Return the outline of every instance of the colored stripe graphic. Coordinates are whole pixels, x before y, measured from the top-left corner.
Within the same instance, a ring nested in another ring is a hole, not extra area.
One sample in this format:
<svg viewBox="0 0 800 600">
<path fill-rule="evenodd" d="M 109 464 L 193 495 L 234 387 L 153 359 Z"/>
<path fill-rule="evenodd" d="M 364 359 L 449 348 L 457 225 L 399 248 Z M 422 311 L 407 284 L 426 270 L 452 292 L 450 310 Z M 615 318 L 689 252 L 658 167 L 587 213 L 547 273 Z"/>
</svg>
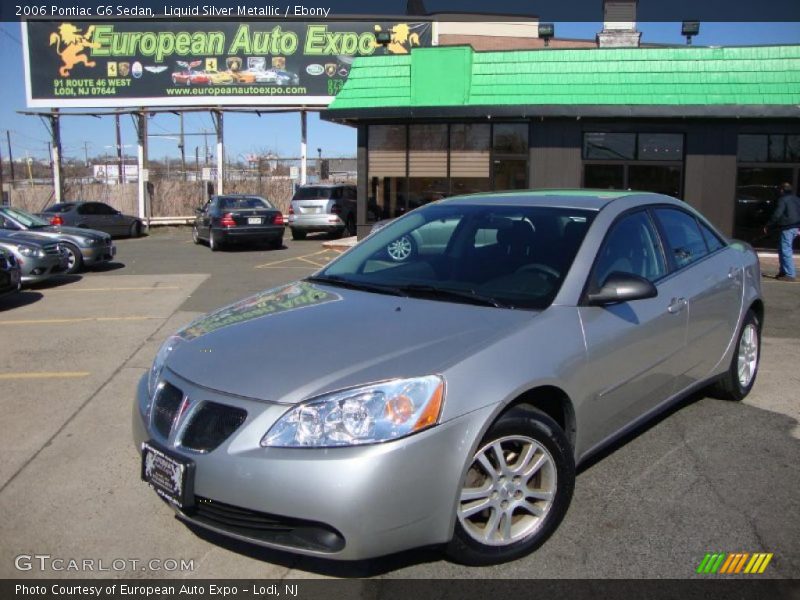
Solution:
<svg viewBox="0 0 800 600">
<path fill-rule="evenodd" d="M 737 553 L 706 553 L 703 559 L 695 571 L 699 574 L 760 574 L 765 572 L 767 566 L 773 557 L 773 553 L 755 553 L 739 552 Z"/>
</svg>

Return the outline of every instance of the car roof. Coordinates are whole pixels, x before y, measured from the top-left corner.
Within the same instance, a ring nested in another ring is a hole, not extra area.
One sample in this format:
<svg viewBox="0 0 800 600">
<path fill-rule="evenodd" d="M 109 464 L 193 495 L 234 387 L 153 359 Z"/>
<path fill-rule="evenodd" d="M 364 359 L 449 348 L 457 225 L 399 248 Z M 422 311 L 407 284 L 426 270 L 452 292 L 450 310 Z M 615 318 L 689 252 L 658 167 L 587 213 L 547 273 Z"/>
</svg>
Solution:
<svg viewBox="0 0 800 600">
<path fill-rule="evenodd" d="M 599 211 L 617 199 L 626 198 L 639 198 L 643 203 L 655 203 L 670 197 L 655 193 L 624 190 L 561 189 L 545 189 L 543 190 L 532 190 L 501 192 L 481 193 L 451 197 L 438 201 L 437 204 L 492 205 L 522 206 L 531 207 L 559 207 Z"/>
</svg>

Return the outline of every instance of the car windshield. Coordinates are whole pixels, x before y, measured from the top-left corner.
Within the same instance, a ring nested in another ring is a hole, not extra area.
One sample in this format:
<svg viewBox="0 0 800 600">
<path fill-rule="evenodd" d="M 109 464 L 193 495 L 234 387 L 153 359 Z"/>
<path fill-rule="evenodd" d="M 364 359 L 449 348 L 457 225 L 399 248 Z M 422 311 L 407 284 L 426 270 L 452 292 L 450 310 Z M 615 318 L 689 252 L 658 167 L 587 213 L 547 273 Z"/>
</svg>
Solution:
<svg viewBox="0 0 800 600">
<path fill-rule="evenodd" d="M 219 208 L 224 210 L 239 209 L 265 209 L 272 208 L 272 205 L 266 200 L 259 197 L 223 197 L 219 199 Z"/>
<path fill-rule="evenodd" d="M 591 211 L 566 208 L 445 204 L 426 206 L 395 221 L 367 238 L 352 250 L 312 277 L 312 281 L 376 292 L 507 308 L 543 309 L 551 304 L 568 272 L 595 213 Z"/>
<path fill-rule="evenodd" d="M 294 195 L 293 200 L 304 200 L 327 199 L 332 198 L 334 189 L 330 187 L 310 186 L 298 188 Z"/>
<path fill-rule="evenodd" d="M 50 226 L 50 223 L 39 217 L 18 209 L 4 208 L 3 212 L 23 225 L 24 227 L 29 228 L 45 227 Z"/>
</svg>

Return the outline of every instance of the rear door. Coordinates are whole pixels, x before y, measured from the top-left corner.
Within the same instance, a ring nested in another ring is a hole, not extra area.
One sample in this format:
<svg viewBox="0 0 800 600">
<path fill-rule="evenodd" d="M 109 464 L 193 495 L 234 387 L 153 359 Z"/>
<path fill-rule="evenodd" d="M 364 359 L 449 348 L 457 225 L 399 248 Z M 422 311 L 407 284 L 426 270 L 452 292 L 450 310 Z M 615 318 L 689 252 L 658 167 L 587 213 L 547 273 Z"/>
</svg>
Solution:
<svg viewBox="0 0 800 600">
<path fill-rule="evenodd" d="M 107 215 L 101 210 L 102 204 L 94 202 L 87 202 L 82 204 L 77 205 L 76 212 L 78 216 L 76 222 L 76 226 L 100 230 L 113 235 L 115 233 Z"/>
<path fill-rule="evenodd" d="M 681 289 L 681 296 L 687 299 L 689 317 L 684 372 L 676 384 L 680 390 L 707 377 L 724 355 L 736 332 L 743 296 L 744 274 L 738 253 L 727 245 L 712 229 L 689 212 L 674 207 L 658 207 L 653 212 L 662 232 L 669 259 L 673 264 Z"/>
<path fill-rule="evenodd" d="M 597 259 L 588 286 L 597 290 L 612 272 L 630 273 L 646 278 L 657 287 L 657 297 L 601 307 L 582 305 L 579 309 L 586 342 L 587 368 L 584 373 L 585 385 L 594 392 L 586 406 L 586 415 L 593 427 L 585 442 L 589 448 L 610 436 L 669 397 L 680 369 L 681 354 L 685 347 L 688 318 L 686 307 L 679 299 L 682 293 L 681 283 L 671 276 L 657 228 L 647 210 L 639 209 L 619 218 L 609 231 Z"/>
</svg>

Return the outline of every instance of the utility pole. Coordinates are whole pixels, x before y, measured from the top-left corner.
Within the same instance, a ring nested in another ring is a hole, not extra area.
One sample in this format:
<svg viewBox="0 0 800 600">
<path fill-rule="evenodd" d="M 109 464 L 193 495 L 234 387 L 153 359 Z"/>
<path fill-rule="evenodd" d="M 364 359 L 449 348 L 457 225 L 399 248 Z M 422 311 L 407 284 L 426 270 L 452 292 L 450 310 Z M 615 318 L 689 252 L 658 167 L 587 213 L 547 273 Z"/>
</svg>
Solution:
<svg viewBox="0 0 800 600">
<path fill-rule="evenodd" d="M 7 143 L 9 159 L 10 169 L 10 174 L 11 180 L 10 184 L 12 189 L 14 189 L 15 179 L 15 175 L 13 157 L 10 136 L 10 132 L 11 131 L 7 130 Z"/>
<path fill-rule="evenodd" d="M 209 158 L 208 137 L 208 132 L 205 128 L 201 131 L 203 131 L 204 143 L 205 152 L 204 157 L 204 166 L 208 166 L 209 162 Z"/>
<path fill-rule="evenodd" d="M 187 181 L 186 164 L 185 144 L 184 127 L 184 112 L 179 112 L 180 120 L 180 136 L 179 147 L 181 155 L 181 166 L 183 174 L 183 180 Z"/>
<path fill-rule="evenodd" d="M 121 184 L 124 182 L 124 168 L 122 152 L 120 121 L 120 115 L 116 113 L 115 117 L 116 139 L 116 147 L 118 170 L 118 183 Z"/>
<path fill-rule="evenodd" d="M 84 141 L 83 143 L 84 147 L 85 161 L 85 167 L 89 167 L 88 152 L 88 141 Z"/>
<path fill-rule="evenodd" d="M 0 205 L 5 204 L 5 193 L 4 189 L 3 168 L 2 151 L 0 148 Z"/>
</svg>

